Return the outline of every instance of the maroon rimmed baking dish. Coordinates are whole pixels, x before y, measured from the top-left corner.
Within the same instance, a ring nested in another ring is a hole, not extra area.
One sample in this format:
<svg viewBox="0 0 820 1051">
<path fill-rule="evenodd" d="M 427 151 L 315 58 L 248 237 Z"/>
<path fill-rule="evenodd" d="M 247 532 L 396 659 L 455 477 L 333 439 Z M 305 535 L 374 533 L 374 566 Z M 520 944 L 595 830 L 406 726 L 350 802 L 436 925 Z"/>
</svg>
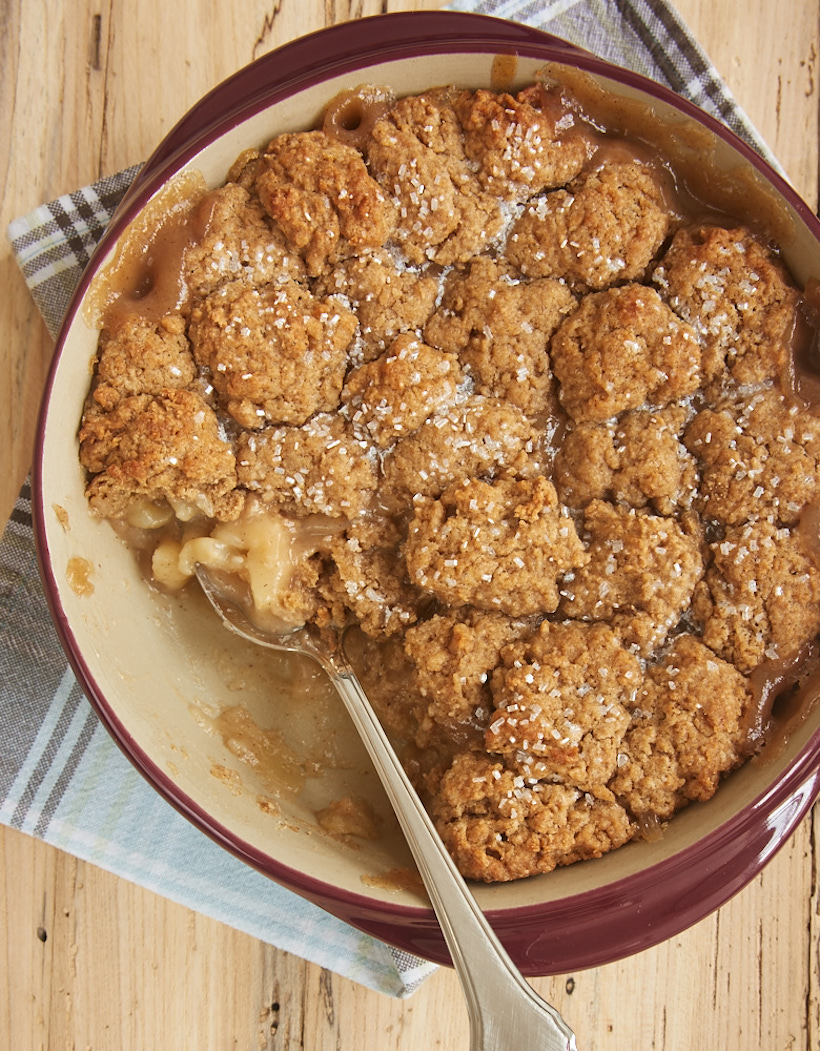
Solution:
<svg viewBox="0 0 820 1051">
<path fill-rule="evenodd" d="M 717 169 L 761 186 L 779 211 L 783 255 L 800 283 L 820 273 L 820 223 L 787 183 L 730 131 L 671 92 L 539 31 L 512 23 L 466 14 L 419 12 L 362 19 L 309 35 L 260 58 L 212 91 L 187 114 L 158 147 L 133 185 L 84 274 L 61 329 L 40 417 L 34 472 L 34 513 L 43 580 L 61 641 L 81 684 L 112 737 L 153 787 L 202 831 L 256 869 L 368 933 L 435 961 L 449 961 L 434 915 L 413 883 L 385 876 L 410 864 L 397 830 L 353 849 L 319 830 L 314 814 L 323 801 L 347 789 L 380 799 L 374 775 L 334 697 L 311 666 L 253 648 L 226 633 L 198 597 L 167 598 L 148 587 L 132 555 L 107 523 L 88 513 L 76 436 L 99 332 L 85 320 L 84 302 L 92 279 L 110 258 L 123 232 L 160 188 L 183 168 L 199 169 L 211 186 L 222 182 L 233 159 L 248 145 L 265 143 L 277 133 L 313 126 L 331 96 L 364 82 L 389 84 L 399 96 L 445 82 L 471 88 L 496 85 L 501 55 L 509 87 L 524 86 L 545 63 L 557 62 L 582 70 L 617 96 L 639 101 L 670 127 L 697 127 Z M 710 802 L 692 805 L 675 817 L 661 838 L 629 844 L 603 858 L 511 883 L 475 886 L 476 895 L 517 964 L 528 975 L 559 973 L 605 964 L 651 946 L 701 920 L 752 880 L 798 825 L 816 797 L 820 775 L 820 708 L 809 713 L 774 757 L 734 771 Z M 282 730 L 284 752 L 304 751 L 323 771 L 296 783 L 272 770 L 255 772 L 227 746 L 221 714 L 240 700 L 257 724 Z M 76 586 L 78 565 L 88 574 L 94 593 Z M 301 702 L 311 689 L 320 696 L 312 707 Z"/>
</svg>

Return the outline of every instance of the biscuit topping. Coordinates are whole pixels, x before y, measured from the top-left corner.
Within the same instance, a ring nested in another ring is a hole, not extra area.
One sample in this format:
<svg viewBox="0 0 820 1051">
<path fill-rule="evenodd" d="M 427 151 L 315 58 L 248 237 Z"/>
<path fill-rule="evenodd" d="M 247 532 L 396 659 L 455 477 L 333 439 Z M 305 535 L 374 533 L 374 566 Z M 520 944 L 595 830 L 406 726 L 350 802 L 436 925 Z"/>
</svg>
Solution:
<svg viewBox="0 0 820 1051">
<path fill-rule="evenodd" d="M 322 632 L 356 625 L 364 681 L 463 874 L 486 882 L 515 879 L 591 858 L 658 831 L 684 806 L 706 800 L 765 738 L 769 712 L 758 684 L 788 665 L 796 682 L 820 631 L 820 413 L 798 393 L 802 295 L 773 246 L 741 222 L 677 193 L 672 161 L 609 131 L 558 85 L 535 84 L 516 94 L 442 88 L 396 100 L 387 89 L 364 89 L 334 101 L 334 113 L 356 113 L 355 130 L 338 120 L 251 146 L 233 166 L 224 185 L 191 202 L 190 236 L 173 268 L 185 285 L 176 308 L 147 311 L 125 297 L 103 321 L 95 373 L 78 437 L 92 512 L 139 531 L 140 548 L 152 552 L 153 581 L 168 592 L 186 587 L 199 560 L 233 574 L 254 608 Z"/>
</svg>

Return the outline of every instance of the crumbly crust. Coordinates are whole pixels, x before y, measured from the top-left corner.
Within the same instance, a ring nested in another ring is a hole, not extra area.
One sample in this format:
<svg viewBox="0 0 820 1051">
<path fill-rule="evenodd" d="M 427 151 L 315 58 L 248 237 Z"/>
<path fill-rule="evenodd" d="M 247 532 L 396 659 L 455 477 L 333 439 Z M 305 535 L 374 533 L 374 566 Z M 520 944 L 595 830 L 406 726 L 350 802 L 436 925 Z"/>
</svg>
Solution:
<svg viewBox="0 0 820 1051">
<path fill-rule="evenodd" d="M 394 253 L 384 249 L 361 254 L 345 261 L 317 282 L 317 294 L 343 296 L 359 320 L 358 343 L 355 351 L 357 361 L 368 362 L 379 356 L 402 333 L 415 333 L 422 329 L 434 309 L 439 292 L 439 282 L 435 277 L 419 268 L 400 265 Z"/>
<path fill-rule="evenodd" d="M 376 636 L 389 636 L 403 631 L 417 621 L 424 606 L 429 604 L 429 597 L 408 576 L 399 546 L 396 524 L 392 519 L 380 516 L 354 520 L 344 534 L 335 538 L 330 545 L 330 573 L 320 588 L 322 597 L 329 606 L 331 622 L 341 625 L 353 619 L 365 633 Z"/>
<path fill-rule="evenodd" d="M 264 286 L 259 290 L 239 281 L 220 287 L 193 310 L 189 333 L 196 362 L 209 370 L 211 380 L 228 414 L 244 428 L 256 429 L 267 423 L 303 424 L 315 413 L 337 409 L 348 364 L 348 349 L 356 329 L 356 317 L 337 302 L 318 299 L 296 281 Z"/>
<path fill-rule="evenodd" d="M 733 664 L 747 675 L 767 660 L 789 660 L 820 631 L 820 570 L 798 531 L 781 528 L 766 520 L 727 528 L 721 540 L 711 544 L 711 563 L 693 596 L 692 613 L 695 622 L 701 625 L 703 641 L 716 653 Z"/>
<path fill-rule="evenodd" d="M 662 645 L 690 605 L 695 587 L 704 572 L 699 536 L 692 535 L 688 520 L 683 523 L 630 508 L 617 507 L 596 499 L 584 511 L 584 521 L 587 561 L 572 574 L 565 577 L 560 610 L 563 615 L 589 621 L 605 621 L 613 626 L 624 642 L 646 657 Z"/>
<path fill-rule="evenodd" d="M 714 408 L 703 409 L 685 430 L 684 442 L 698 460 L 702 477 L 697 505 L 704 515 L 727 525 L 739 525 L 758 518 L 793 526 L 798 520 L 802 509 L 820 496 L 820 419 L 790 397 L 775 389 L 767 388 L 748 398 L 734 394 L 721 400 Z"/>
<path fill-rule="evenodd" d="M 606 786 L 615 771 L 618 751 L 630 719 L 626 706 L 634 697 L 642 677 L 639 660 L 625 649 L 609 625 L 544 621 L 535 635 L 504 649 L 502 666 L 493 674 L 492 693 L 494 708 L 486 732 L 485 741 L 488 752 L 512 757 L 524 753 L 537 768 L 539 778 L 571 785 L 598 798 L 612 801 L 613 795 Z"/>
<path fill-rule="evenodd" d="M 641 163 L 616 161 L 582 174 L 565 189 L 559 189 L 530 201 L 511 231 L 506 249 L 506 259 L 528 277 L 561 278 L 580 291 L 599 290 L 621 283 L 642 278 L 662 245 L 670 226 L 670 217 L 655 175 Z"/>
<path fill-rule="evenodd" d="M 561 321 L 577 304 L 565 283 L 551 279 L 520 281 L 498 263 L 486 257 L 479 257 L 463 270 L 453 270 L 445 282 L 440 306 L 424 327 L 425 339 L 433 346 L 455 353 L 473 380 L 478 393 L 505 399 L 530 416 L 554 414 L 554 389 L 548 351 L 550 339 Z"/>
<path fill-rule="evenodd" d="M 399 441 L 383 460 L 383 496 L 391 505 L 404 506 L 415 496 L 437 497 L 453 482 L 478 477 L 489 479 L 503 473 L 527 476 L 543 472 L 542 434 L 520 410 L 502 399 L 473 395 L 449 409 L 431 415 L 412 435 Z"/>
<path fill-rule="evenodd" d="M 221 437 L 217 416 L 199 395 L 187 390 L 166 390 L 157 395 L 142 394 L 123 397 L 114 409 L 106 413 L 86 413 L 79 435 L 81 464 L 92 474 L 88 492 L 91 506 L 104 517 L 122 516 L 135 496 L 190 505 L 209 517 L 224 520 L 236 519 L 242 510 L 244 495 L 236 486 L 235 455 Z"/>
<path fill-rule="evenodd" d="M 559 582 L 569 570 L 584 565 L 588 559 L 568 512 L 560 506 L 552 483 L 543 477 L 527 480 L 500 478 L 491 483 L 473 479 L 447 487 L 439 499 L 417 498 L 405 548 L 405 556 L 410 577 L 419 586 L 448 606 L 472 605 L 480 609 L 501 611 L 515 617 L 556 610 L 559 600 Z"/>
<path fill-rule="evenodd" d="M 736 668 L 715 656 L 714 652 L 691 635 L 681 635 L 661 661 L 649 669 L 632 712 L 632 721 L 616 758 L 617 774 L 609 784 L 616 797 L 638 818 L 667 819 L 690 800 L 709 800 L 716 790 L 722 775 L 742 761 L 745 739 L 743 716 L 751 702 L 749 683 Z"/>
<path fill-rule="evenodd" d="M 444 266 L 464 263 L 481 252 L 503 230 L 504 218 L 501 202 L 481 186 L 475 178 L 474 168 L 466 154 L 464 136 L 449 92 L 443 91 L 402 99 L 375 125 L 367 148 L 368 164 L 375 178 L 394 202 L 398 217 L 394 240 L 405 259 L 412 264 L 437 263 Z"/>
<path fill-rule="evenodd" d="M 340 415 L 319 412 L 301 427 L 288 426 L 268 428 L 260 432 L 243 432 L 237 439 L 236 447 L 238 484 L 250 492 L 257 493 L 266 504 L 292 515 L 316 514 L 334 517 L 354 517 L 368 507 L 379 484 L 376 456 L 372 444 Z"/>
<path fill-rule="evenodd" d="M 464 389 L 464 376 L 455 355 L 441 352 L 429 346 L 412 334 L 405 334 L 396 338 L 385 353 L 375 360 L 357 367 L 350 372 L 345 382 L 342 397 L 345 413 L 354 424 L 368 433 L 381 448 L 388 448 L 399 439 L 415 432 L 431 414 L 454 406 Z"/>
<path fill-rule="evenodd" d="M 207 223 L 203 237 L 188 248 L 184 255 L 185 281 L 192 304 L 208 296 L 218 288 L 233 281 L 244 280 L 251 287 L 288 280 L 303 280 L 306 273 L 302 258 L 290 249 L 280 229 L 275 226 L 258 199 L 236 183 L 230 183 L 212 192 L 207 199 Z"/>
<path fill-rule="evenodd" d="M 165 316 L 157 321 L 127 314 L 120 322 L 101 331 L 95 381 L 92 397 L 97 406 L 107 412 L 116 407 L 123 397 L 140 394 L 156 395 L 167 389 L 181 389 L 192 385 L 196 377 L 196 366 L 186 337 L 184 319 L 178 315 Z"/>
<path fill-rule="evenodd" d="M 697 464 L 681 441 L 681 431 L 688 412 L 683 406 L 673 405 L 661 410 L 637 409 L 602 423 L 581 423 L 568 433 L 555 457 L 553 479 L 560 497 L 569 507 L 582 509 L 596 499 L 641 509 L 648 508 L 662 515 L 672 516 L 691 506 L 698 482 Z"/>
<path fill-rule="evenodd" d="M 415 739 L 419 747 L 434 749 L 441 746 L 442 738 L 461 744 L 482 742 L 492 706 L 491 674 L 500 662 L 502 649 L 528 630 L 528 621 L 512 619 L 502 614 L 466 607 L 451 614 L 437 614 L 407 630 L 403 649 L 414 664 L 418 701 L 415 706 L 416 731 Z"/>
<path fill-rule="evenodd" d="M 437 785 L 431 811 L 444 842 L 467 878 L 488 882 L 508 881 L 551 871 L 558 866 L 601 856 L 634 838 L 635 828 L 626 810 L 616 801 L 600 800 L 573 787 L 530 778 L 524 770 L 487 755 L 468 752 L 458 754 Z"/>
<path fill-rule="evenodd" d="M 255 178 L 255 189 L 262 204 L 284 235 L 287 243 L 303 257 L 309 276 L 318 276 L 327 267 L 363 249 L 377 248 L 384 244 L 392 229 L 395 216 L 390 203 L 369 173 L 358 151 L 329 137 L 322 132 L 316 131 L 282 135 L 271 141 L 261 158 L 265 165 Z"/>
<path fill-rule="evenodd" d="M 577 124 L 571 111 L 565 107 L 559 91 L 534 88 L 516 96 L 484 90 L 462 92 L 455 101 L 454 108 L 464 133 L 464 153 L 476 168 L 476 178 L 485 189 L 503 199 L 525 200 L 544 190 L 564 185 L 581 171 L 590 154 L 589 138 Z"/>
<path fill-rule="evenodd" d="M 634 283 L 585 296 L 576 311 L 560 324 L 551 345 L 553 369 L 559 382 L 559 399 L 574 422 L 604 421 L 621 413 L 647 404 L 658 408 L 693 394 L 700 385 L 700 346 L 693 329 L 678 318 L 653 289 Z"/>
<path fill-rule="evenodd" d="M 773 253 L 746 229 L 702 225 L 680 229 L 651 277 L 664 298 L 677 313 L 695 328 L 703 349 L 703 370 L 705 380 L 720 379 L 726 372 L 737 384 L 752 384 L 776 379 L 787 384 L 790 361 L 789 345 L 797 316 L 798 292 L 785 269 Z"/>
</svg>

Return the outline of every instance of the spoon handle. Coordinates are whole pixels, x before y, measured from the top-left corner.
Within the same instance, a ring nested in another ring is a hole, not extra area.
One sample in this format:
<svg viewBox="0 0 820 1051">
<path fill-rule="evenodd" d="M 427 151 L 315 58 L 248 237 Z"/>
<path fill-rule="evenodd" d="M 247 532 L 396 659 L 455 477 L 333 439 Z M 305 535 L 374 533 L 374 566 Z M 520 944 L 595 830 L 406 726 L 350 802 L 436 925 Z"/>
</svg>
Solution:
<svg viewBox="0 0 820 1051">
<path fill-rule="evenodd" d="M 357 677 L 341 648 L 333 656 L 323 655 L 322 661 L 362 738 L 395 811 L 431 901 L 465 994 L 470 1022 L 471 1051 L 576 1051 L 575 1037 L 557 1011 L 532 990 L 506 952 L 452 860 L 402 766 Z"/>
</svg>

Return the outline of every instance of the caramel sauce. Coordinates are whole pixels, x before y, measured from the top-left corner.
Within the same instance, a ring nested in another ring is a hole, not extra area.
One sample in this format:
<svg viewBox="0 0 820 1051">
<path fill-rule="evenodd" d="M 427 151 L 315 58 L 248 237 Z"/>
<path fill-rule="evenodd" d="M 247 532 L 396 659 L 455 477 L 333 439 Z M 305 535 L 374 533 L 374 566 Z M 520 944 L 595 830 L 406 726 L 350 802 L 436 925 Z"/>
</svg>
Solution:
<svg viewBox="0 0 820 1051">
<path fill-rule="evenodd" d="M 70 528 L 69 517 L 67 510 L 59 504 L 53 504 L 52 507 L 56 517 L 63 530 L 67 532 Z"/>
<path fill-rule="evenodd" d="M 70 588 L 79 597 L 89 597 L 94 593 L 95 589 L 92 579 L 93 571 L 93 565 L 87 558 L 76 556 L 69 559 L 66 569 L 66 578 Z"/>
<path fill-rule="evenodd" d="M 638 829 L 639 838 L 646 842 L 652 843 L 660 841 L 663 837 L 665 830 L 665 825 L 656 814 L 649 812 L 645 814 L 639 815 L 635 818 Z"/>
<path fill-rule="evenodd" d="M 150 320 L 157 320 L 182 307 L 188 295 L 184 271 L 184 254 L 189 245 L 201 239 L 207 229 L 211 208 L 204 179 L 200 172 L 186 171 L 179 174 L 160 190 L 130 226 L 119 243 L 113 259 L 95 278 L 89 290 L 84 310 L 87 322 L 93 326 L 112 328 L 136 311 Z"/>
<path fill-rule="evenodd" d="M 342 91 L 331 99 L 325 110 L 322 127 L 325 134 L 344 144 L 364 151 L 375 123 L 393 107 L 394 97 L 389 88 L 369 85 L 363 85 L 355 89 Z"/>
<path fill-rule="evenodd" d="M 789 657 L 765 662 L 751 673 L 749 682 L 754 700 L 747 717 L 745 754 L 757 753 L 754 758 L 758 762 L 770 761 L 779 757 L 793 733 L 808 719 L 820 700 L 820 643 L 816 640 Z"/>
<path fill-rule="evenodd" d="M 798 525 L 798 533 L 806 551 L 817 567 L 820 568 L 820 501 L 806 505 L 801 514 Z"/>
<path fill-rule="evenodd" d="M 790 378 L 793 394 L 810 409 L 820 412 L 820 281 L 813 277 L 808 279 L 801 298 L 799 315 L 792 338 L 792 372 Z"/>
<path fill-rule="evenodd" d="M 427 895 L 423 882 L 419 874 L 415 869 L 405 868 L 394 868 L 378 876 L 362 875 L 362 881 L 366 886 L 376 889 L 391 891 L 409 891 L 424 895 Z"/>
<path fill-rule="evenodd" d="M 763 761 L 776 758 L 782 753 L 793 734 L 806 723 L 820 701 L 820 664 L 815 660 L 810 663 L 811 670 L 805 669 L 790 691 L 778 694 L 774 705 L 771 725 L 764 749 L 757 758 Z"/>
<path fill-rule="evenodd" d="M 495 92 L 509 92 L 514 83 L 518 65 L 518 56 L 514 54 L 499 54 L 494 57 L 491 69 L 491 90 Z"/>
<path fill-rule="evenodd" d="M 285 742 L 280 730 L 260 728 L 246 709 L 240 706 L 225 708 L 214 720 L 214 727 L 221 737 L 227 750 L 256 772 L 265 786 L 274 794 L 284 791 L 295 795 L 303 788 L 308 775 L 304 759 L 296 754 Z"/>
</svg>

